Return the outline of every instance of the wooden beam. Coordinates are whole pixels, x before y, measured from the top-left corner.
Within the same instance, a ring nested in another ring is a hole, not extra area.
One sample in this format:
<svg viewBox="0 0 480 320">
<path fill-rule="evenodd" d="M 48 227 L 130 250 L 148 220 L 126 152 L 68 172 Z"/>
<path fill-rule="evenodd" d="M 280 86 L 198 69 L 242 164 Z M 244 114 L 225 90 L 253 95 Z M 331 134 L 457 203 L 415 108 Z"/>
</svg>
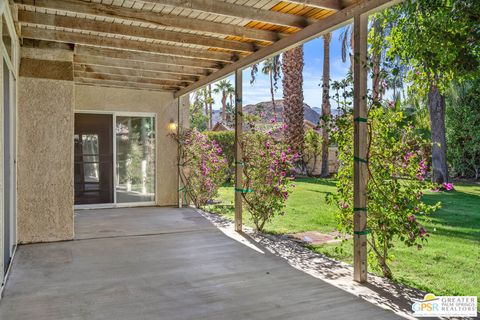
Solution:
<svg viewBox="0 0 480 320">
<path fill-rule="evenodd" d="M 242 88 L 242 70 L 238 69 L 235 73 L 235 219 L 235 231 L 240 232 L 242 231 L 242 202 L 243 204 L 242 194 L 239 190 L 243 190 L 243 160 L 242 143 L 243 127 Z"/>
<path fill-rule="evenodd" d="M 124 50 L 105 48 L 91 47 L 93 46 L 75 45 L 75 54 L 79 55 L 83 55 L 123 59 L 133 61 L 140 61 L 165 64 L 173 65 L 188 66 L 198 68 L 216 70 L 220 69 L 227 63 L 218 63 L 214 61 L 190 58 L 186 58 L 166 55 L 147 52 L 143 52 Z"/>
<path fill-rule="evenodd" d="M 245 27 L 189 18 L 181 16 L 169 15 L 156 12 L 149 12 L 142 10 L 111 5 L 102 4 L 78 0 L 14 0 L 18 4 L 22 4 L 66 12 L 71 12 L 98 16 L 103 17 L 114 18 L 151 24 L 154 24 L 158 26 L 171 27 L 188 30 L 193 30 L 229 36 L 230 35 L 248 39 L 273 42 L 279 40 L 283 35 L 275 32 Z"/>
<path fill-rule="evenodd" d="M 121 81 L 130 82 L 142 84 L 151 84 L 163 86 L 174 87 L 182 87 L 188 83 L 178 81 L 170 80 L 164 80 L 152 78 L 147 78 L 132 76 L 125 75 L 105 74 L 89 72 L 79 71 L 74 71 L 74 78 L 87 78 L 100 80 L 104 80 Z"/>
<path fill-rule="evenodd" d="M 119 59 L 113 58 L 92 56 L 74 55 L 74 63 L 104 66 L 105 66 L 145 70 L 162 72 L 166 72 L 176 74 L 196 76 L 205 76 L 211 71 L 187 66 L 179 66 L 167 64 L 163 64 L 140 61 L 132 61 L 124 59 Z"/>
<path fill-rule="evenodd" d="M 201 46 L 208 48 L 217 48 L 249 53 L 256 51 L 257 46 L 252 43 L 240 42 L 193 34 L 150 28 L 129 25 L 74 17 L 20 10 L 19 9 L 18 14 L 19 21 L 23 23 L 42 25 L 46 25 L 64 28 L 114 34 L 124 36 L 130 36 L 156 40 L 172 42 L 182 44 L 191 44 Z"/>
<path fill-rule="evenodd" d="M 244 68 L 299 45 L 319 36 L 349 23 L 353 19 L 354 15 L 376 11 L 401 2 L 401 0 L 363 0 L 311 25 L 300 31 L 282 39 L 268 46 L 263 48 L 258 51 L 243 58 L 236 62 L 226 66 L 220 70 L 179 91 L 174 95 L 177 97 L 190 92 L 224 77 L 236 71 L 235 70 Z"/>
<path fill-rule="evenodd" d="M 209 60 L 228 62 L 237 60 L 237 55 L 228 53 L 220 52 L 169 45 L 139 41 L 106 37 L 67 31 L 59 31 L 36 28 L 27 26 L 22 26 L 22 37 L 32 39 L 72 43 L 114 48 L 151 52 L 157 52 L 177 56 L 190 57 Z"/>
<path fill-rule="evenodd" d="M 132 89 L 147 90 L 152 91 L 171 92 L 177 89 L 176 87 L 164 86 L 155 85 L 147 84 L 140 84 L 135 82 L 117 81 L 96 79 L 84 78 L 76 78 L 75 81 L 76 84 L 83 84 L 97 86 L 113 87 L 117 88 Z"/>
<path fill-rule="evenodd" d="M 354 27 L 353 31 L 354 43 L 354 102 L 353 106 L 354 118 L 354 171 L 353 169 L 354 180 L 354 280 L 362 283 L 367 281 L 367 183 L 368 179 L 367 168 L 367 139 L 367 121 L 362 119 L 367 119 L 368 112 L 367 105 L 367 88 L 368 70 L 367 51 L 368 29 L 368 15 L 364 14 L 359 14 L 354 17 Z"/>
<path fill-rule="evenodd" d="M 179 81 L 187 83 L 195 82 L 199 77 L 181 75 L 169 73 L 153 71 L 117 67 L 105 66 L 92 65 L 84 64 L 74 64 L 74 71 L 95 73 L 102 74 L 106 74 L 123 76 L 138 77 L 149 78 L 163 80 L 170 80 Z"/>
<path fill-rule="evenodd" d="M 22 44 L 22 48 L 27 48 L 44 49 L 55 50 L 74 51 L 75 45 L 70 43 L 66 43 L 49 41 L 30 39 L 23 39 Z"/>
<path fill-rule="evenodd" d="M 290 2 L 307 6 L 315 7 L 317 8 L 331 10 L 337 11 L 342 9 L 343 8 L 342 4 L 342 0 L 288 0 L 288 2 Z"/>
<path fill-rule="evenodd" d="M 258 21 L 285 26 L 302 28 L 308 25 L 310 21 L 306 18 L 301 16 L 273 11 L 225 2 L 208 0 L 185 0 L 181 1 L 175 0 L 141 0 L 144 2 L 169 6 L 175 8 L 180 8 L 189 9 L 202 12 L 215 14 L 230 17 L 242 18 L 242 19 Z"/>
</svg>

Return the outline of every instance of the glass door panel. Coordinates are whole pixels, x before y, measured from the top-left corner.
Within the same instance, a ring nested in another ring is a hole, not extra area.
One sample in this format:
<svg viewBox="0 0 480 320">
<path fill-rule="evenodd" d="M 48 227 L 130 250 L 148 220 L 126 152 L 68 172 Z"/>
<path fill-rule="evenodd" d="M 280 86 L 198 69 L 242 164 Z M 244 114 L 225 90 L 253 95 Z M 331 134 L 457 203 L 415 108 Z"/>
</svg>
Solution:
<svg viewBox="0 0 480 320">
<path fill-rule="evenodd" d="M 74 150 L 74 171 L 75 193 L 75 204 L 90 204 L 113 203 L 113 122 L 112 115 L 92 114 L 75 114 L 75 121 Z"/>
<path fill-rule="evenodd" d="M 117 116 L 115 125 L 116 143 L 116 185 L 115 190 L 117 203 L 151 202 L 155 201 L 155 122 L 154 117 L 128 116 Z"/>
<path fill-rule="evenodd" d="M 10 96 L 10 80 L 11 74 L 4 59 L 3 61 L 3 144 L 3 177 L 4 181 L 3 204 L 3 249 L 4 247 L 3 258 L 4 274 L 6 274 L 13 252 L 13 248 L 14 242 L 12 238 L 13 224 L 14 220 L 12 195 L 13 197 L 12 178 L 13 146 L 11 138 L 12 132 L 11 112 L 12 112 Z"/>
</svg>

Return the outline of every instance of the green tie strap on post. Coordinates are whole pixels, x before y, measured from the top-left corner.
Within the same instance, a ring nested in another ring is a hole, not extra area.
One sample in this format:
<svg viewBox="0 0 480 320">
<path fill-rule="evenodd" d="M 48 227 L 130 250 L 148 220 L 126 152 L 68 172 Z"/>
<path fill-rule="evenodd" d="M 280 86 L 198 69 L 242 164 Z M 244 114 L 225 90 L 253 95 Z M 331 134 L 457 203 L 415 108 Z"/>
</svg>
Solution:
<svg viewBox="0 0 480 320">
<path fill-rule="evenodd" d="M 366 229 L 362 231 L 354 231 L 354 234 L 357 235 L 366 235 L 372 232 L 371 231 L 370 229 Z"/>
<path fill-rule="evenodd" d="M 179 187 L 178 192 L 183 194 L 183 199 L 184 203 L 187 203 L 187 190 L 185 186 L 180 188 Z"/>
<path fill-rule="evenodd" d="M 368 160 L 355 156 L 354 157 L 354 161 L 365 163 L 367 164 L 368 162 Z"/>
<path fill-rule="evenodd" d="M 367 118 L 357 117 L 355 119 L 354 117 L 354 122 L 365 122 L 365 123 L 367 122 Z"/>
<path fill-rule="evenodd" d="M 240 166 L 244 166 L 244 162 L 242 161 L 235 161 L 235 164 Z"/>
<path fill-rule="evenodd" d="M 247 189 L 235 188 L 235 192 L 246 193 L 251 193 L 254 191 L 251 189 Z"/>
<path fill-rule="evenodd" d="M 354 208 L 354 211 L 365 211 L 366 213 L 367 209 L 368 208 L 364 208 L 358 207 L 359 208 Z"/>
</svg>

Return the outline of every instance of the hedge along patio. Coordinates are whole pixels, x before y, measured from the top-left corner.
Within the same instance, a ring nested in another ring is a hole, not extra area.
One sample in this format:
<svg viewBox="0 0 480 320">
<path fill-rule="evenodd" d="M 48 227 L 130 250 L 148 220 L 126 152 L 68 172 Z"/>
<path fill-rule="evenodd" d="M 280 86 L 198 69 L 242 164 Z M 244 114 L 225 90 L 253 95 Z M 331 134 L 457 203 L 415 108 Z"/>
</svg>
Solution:
<svg viewBox="0 0 480 320">
<path fill-rule="evenodd" d="M 188 94 L 194 90 L 234 73 L 236 77 L 236 114 L 235 118 L 236 158 L 242 158 L 239 138 L 242 134 L 242 70 L 253 64 L 353 21 L 355 44 L 354 85 L 355 137 L 355 155 L 357 159 L 366 159 L 366 123 L 361 121 L 366 115 L 367 69 L 366 71 L 368 14 L 400 2 L 387 0 L 340 1 L 333 0 L 271 1 L 251 1 L 245 4 L 227 2 L 194 0 L 187 1 L 159 0 L 129 1 L 117 6 L 110 1 L 90 2 L 79 0 L 17 0 L 11 6 L 2 1 L 3 19 L 7 20 L 13 41 L 9 44 L 14 50 L 11 67 L 18 78 L 17 90 L 19 117 L 19 158 L 14 168 L 18 171 L 18 187 L 14 197 L 18 203 L 16 243 L 25 243 L 70 240 L 74 238 L 73 153 L 71 146 L 74 112 L 93 110 L 99 113 L 118 112 L 143 112 L 156 115 L 157 151 L 155 205 L 172 206 L 180 199 L 177 190 L 181 188 L 177 174 L 176 147 L 166 136 L 173 126 L 187 125 Z M 355 164 L 355 193 L 354 279 L 359 282 L 367 282 L 366 239 L 366 166 L 358 160 Z M 242 211 L 241 194 L 235 194 L 235 230 L 242 231 Z M 242 181 L 241 170 L 236 167 L 235 184 L 238 189 Z"/>
</svg>

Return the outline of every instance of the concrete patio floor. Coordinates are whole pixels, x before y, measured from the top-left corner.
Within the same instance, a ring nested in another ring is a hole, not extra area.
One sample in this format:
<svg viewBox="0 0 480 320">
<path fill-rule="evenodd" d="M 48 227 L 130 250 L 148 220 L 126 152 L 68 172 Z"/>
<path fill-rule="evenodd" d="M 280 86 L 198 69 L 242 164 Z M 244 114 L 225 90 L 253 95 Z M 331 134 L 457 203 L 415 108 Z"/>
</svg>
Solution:
<svg viewBox="0 0 480 320">
<path fill-rule="evenodd" d="M 0 319 L 18 320 L 25 319 L 45 320 L 72 319 L 295 319 L 396 319 L 397 315 L 369 303 L 364 300 L 291 267 L 282 259 L 266 251 L 260 253 L 226 236 L 196 211 L 189 209 L 157 208 L 127 208 L 77 211 L 75 220 L 76 241 L 35 244 L 19 246 L 0 306 Z"/>
</svg>

